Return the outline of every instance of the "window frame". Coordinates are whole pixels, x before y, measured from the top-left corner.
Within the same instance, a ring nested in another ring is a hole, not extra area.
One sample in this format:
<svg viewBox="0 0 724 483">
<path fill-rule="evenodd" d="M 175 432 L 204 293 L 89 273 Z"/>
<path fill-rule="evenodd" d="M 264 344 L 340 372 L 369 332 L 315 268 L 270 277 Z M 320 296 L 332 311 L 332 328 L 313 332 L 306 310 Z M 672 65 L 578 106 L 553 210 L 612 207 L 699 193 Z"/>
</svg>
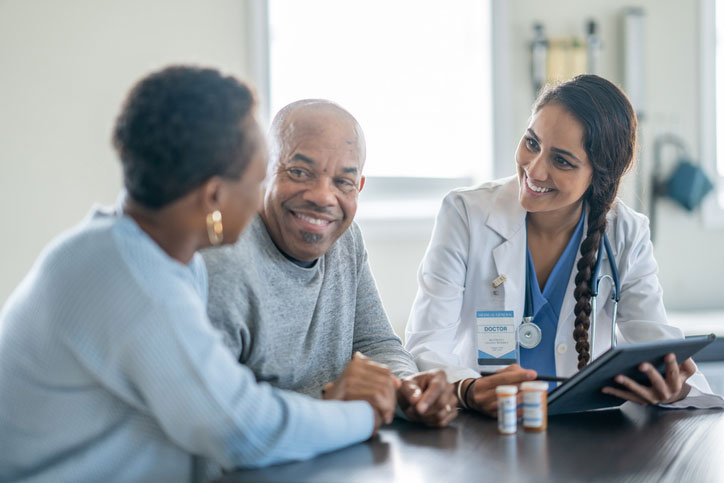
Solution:
<svg viewBox="0 0 724 483">
<path fill-rule="evenodd" d="M 397 225 L 391 222 L 402 220 L 427 226 L 437 213 L 441 199 L 441 187 L 469 186 L 484 181 L 477 175 L 461 178 L 441 178 L 437 177 L 417 178 L 413 176 L 407 177 L 367 176 L 367 186 L 381 185 L 384 189 L 362 191 L 361 199 L 365 203 L 376 204 L 385 203 L 389 204 L 389 210 L 369 209 L 361 209 L 357 217 L 365 222 L 379 222 L 392 229 Z M 268 0 L 248 0 L 248 30 L 247 41 L 249 56 L 246 66 L 254 82 L 259 100 L 259 117 L 265 127 L 270 124 L 272 116 L 270 102 L 271 79 L 269 9 Z M 498 21 L 492 17 L 496 13 L 495 0 L 488 0 L 488 26 L 490 34 L 488 68 L 490 73 L 489 92 L 491 110 L 490 121 L 490 131 L 491 146 L 488 150 L 487 157 L 490 161 L 490 171 L 496 178 L 499 174 L 496 152 L 496 107 L 498 103 L 494 96 L 497 80 L 494 74 L 495 57 L 494 40 L 494 25 Z M 385 189 L 396 184 L 396 180 L 402 180 L 403 193 L 415 193 L 414 201 L 418 201 L 429 208 L 417 211 L 411 216 L 404 207 L 412 200 L 404 200 L 400 198 L 401 191 L 396 189 Z M 412 230 L 407 225 L 396 235 L 417 234 L 421 230 Z"/>
<path fill-rule="evenodd" d="M 718 172 L 717 163 L 717 114 L 716 103 L 717 95 L 724 95 L 724 89 L 717 94 L 716 60 L 717 39 L 715 10 L 717 1 L 721 2 L 720 8 L 724 8 L 724 0 L 700 0 L 699 4 L 700 58 L 700 98 L 699 102 L 700 110 L 700 149 L 701 165 L 715 185 L 714 192 L 703 201 L 702 212 L 705 226 L 709 228 L 719 228 L 724 227 L 724 203 L 720 203 L 719 199 L 724 199 L 724 177 Z M 719 116 L 724 119 L 724 112 Z M 724 49 L 724 44 L 719 47 Z"/>
</svg>

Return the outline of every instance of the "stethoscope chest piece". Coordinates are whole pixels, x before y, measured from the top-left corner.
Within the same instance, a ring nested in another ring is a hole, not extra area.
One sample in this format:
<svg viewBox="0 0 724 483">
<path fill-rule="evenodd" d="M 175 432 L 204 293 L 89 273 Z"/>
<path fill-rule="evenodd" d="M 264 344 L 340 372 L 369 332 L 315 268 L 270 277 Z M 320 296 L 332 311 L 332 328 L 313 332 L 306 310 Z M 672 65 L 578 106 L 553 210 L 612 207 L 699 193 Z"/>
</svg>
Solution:
<svg viewBox="0 0 724 483">
<path fill-rule="evenodd" d="M 536 324 L 532 322 L 533 317 L 524 317 L 522 322 L 517 329 L 518 335 L 518 340 L 521 347 L 528 349 L 535 348 L 541 342 L 542 336 L 541 328 Z"/>
</svg>

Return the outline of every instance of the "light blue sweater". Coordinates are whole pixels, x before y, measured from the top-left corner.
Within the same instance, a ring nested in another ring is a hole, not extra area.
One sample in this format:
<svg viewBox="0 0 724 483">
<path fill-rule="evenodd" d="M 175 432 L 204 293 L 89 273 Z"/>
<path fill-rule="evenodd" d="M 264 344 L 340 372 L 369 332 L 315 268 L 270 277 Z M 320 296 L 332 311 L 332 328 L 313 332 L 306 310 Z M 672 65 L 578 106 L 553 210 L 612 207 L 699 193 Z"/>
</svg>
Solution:
<svg viewBox="0 0 724 483">
<path fill-rule="evenodd" d="M 58 481 L 179 480 L 191 478 L 192 454 L 201 455 L 227 468 L 264 465 L 289 460 L 307 458 L 366 439 L 373 430 L 373 409 L 365 402 L 326 402 L 256 384 L 252 371 L 236 362 L 206 317 L 207 278 L 202 258 L 197 254 L 188 266 L 171 259 L 128 217 L 96 210 L 80 226 L 58 238 L 46 249 L 0 313 L 0 480 Z"/>
</svg>

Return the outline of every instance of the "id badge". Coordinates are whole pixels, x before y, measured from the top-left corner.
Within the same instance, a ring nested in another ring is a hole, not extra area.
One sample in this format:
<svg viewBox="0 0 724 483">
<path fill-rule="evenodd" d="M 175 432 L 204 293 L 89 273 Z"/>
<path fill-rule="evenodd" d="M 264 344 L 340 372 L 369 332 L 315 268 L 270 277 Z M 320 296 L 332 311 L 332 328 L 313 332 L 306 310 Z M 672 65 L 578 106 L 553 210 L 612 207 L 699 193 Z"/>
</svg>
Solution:
<svg viewBox="0 0 724 483">
<path fill-rule="evenodd" d="M 478 365 L 507 365 L 516 363 L 516 332 L 513 311 L 476 311 L 477 327 L 477 337 Z"/>
</svg>

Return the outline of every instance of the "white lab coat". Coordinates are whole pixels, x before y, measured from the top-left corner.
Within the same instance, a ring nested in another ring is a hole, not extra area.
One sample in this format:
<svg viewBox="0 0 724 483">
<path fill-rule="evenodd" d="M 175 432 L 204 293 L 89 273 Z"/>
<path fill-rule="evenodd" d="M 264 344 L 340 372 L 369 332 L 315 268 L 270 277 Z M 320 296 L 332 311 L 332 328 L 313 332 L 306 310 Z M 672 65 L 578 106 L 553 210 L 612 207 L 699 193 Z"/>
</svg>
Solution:
<svg viewBox="0 0 724 483">
<path fill-rule="evenodd" d="M 406 329 L 406 345 L 421 371 L 440 367 L 445 370 L 450 381 L 476 376 L 483 367 L 477 365 L 476 311 L 513 310 L 516 325 L 521 323 L 524 307 L 526 270 L 526 246 L 525 211 L 518 202 L 518 184 L 516 176 L 487 183 L 475 188 L 456 189 L 446 196 L 436 220 L 432 238 L 418 273 L 418 290 Z M 681 330 L 668 325 L 651 242 L 647 218 L 617 200 L 609 212 L 607 232 L 618 267 L 621 289 L 617 320 L 617 342 L 621 344 L 683 337 Z M 577 354 L 573 337 L 574 323 L 574 280 L 577 270 L 573 268 L 562 306 L 555 342 L 556 375 L 567 377 L 577 372 Z M 594 356 L 598 356 L 609 349 L 612 318 L 611 284 L 602 280 L 598 301 Z M 724 398 L 713 394 L 702 374 L 698 372 L 687 381 L 693 386 L 690 395 L 674 406 L 724 407 Z M 492 281 L 504 274 L 506 281 L 495 289 Z M 601 273 L 611 274 L 605 253 Z"/>
</svg>

